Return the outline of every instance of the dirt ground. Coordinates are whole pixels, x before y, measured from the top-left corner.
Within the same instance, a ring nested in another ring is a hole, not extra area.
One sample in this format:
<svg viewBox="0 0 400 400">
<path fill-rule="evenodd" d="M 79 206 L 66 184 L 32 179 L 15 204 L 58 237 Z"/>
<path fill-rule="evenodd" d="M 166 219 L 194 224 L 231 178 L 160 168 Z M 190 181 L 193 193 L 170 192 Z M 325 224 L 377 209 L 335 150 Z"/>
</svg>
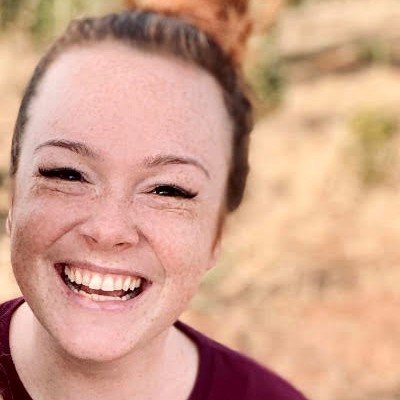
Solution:
<svg viewBox="0 0 400 400">
<path fill-rule="evenodd" d="M 386 184 L 366 189 L 360 182 L 351 148 L 349 120 L 361 110 L 384 110 L 397 115 L 400 102 L 400 69 L 395 65 L 376 63 L 347 73 L 328 74 L 305 80 L 292 80 L 287 88 L 282 106 L 258 123 L 253 134 L 251 152 L 251 172 L 245 204 L 230 220 L 226 229 L 223 254 L 217 268 L 207 276 L 198 295 L 183 319 L 219 340 L 252 356 L 290 380 L 312 399 L 329 400 L 394 400 L 400 398 L 400 319 L 397 314 L 400 303 L 400 236 L 399 191 L 398 134 L 391 144 L 396 154 Z M 394 33 L 393 15 L 400 15 L 400 3 L 395 1 L 330 0 L 325 2 L 311 1 L 305 7 L 291 10 L 283 15 L 280 28 L 279 45 L 283 54 L 331 45 L 340 31 L 340 41 L 388 29 Z M 21 37 L 0 37 L 0 170 L 6 171 L 11 130 L 23 86 L 38 56 Z M 19 294 L 9 266 L 7 237 L 0 237 L 0 302 Z M 0 194 L 0 215 L 3 219 L 7 209 L 7 195 L 4 189 Z"/>
</svg>

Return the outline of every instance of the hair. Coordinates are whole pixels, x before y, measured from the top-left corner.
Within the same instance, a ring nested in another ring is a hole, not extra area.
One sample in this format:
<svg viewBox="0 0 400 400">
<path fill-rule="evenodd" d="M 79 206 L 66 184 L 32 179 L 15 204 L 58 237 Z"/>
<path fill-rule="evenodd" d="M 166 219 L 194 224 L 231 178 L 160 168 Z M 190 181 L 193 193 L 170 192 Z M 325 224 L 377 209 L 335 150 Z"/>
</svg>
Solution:
<svg viewBox="0 0 400 400">
<path fill-rule="evenodd" d="M 188 10 L 176 9 L 165 7 L 168 2 L 164 1 L 164 9 L 136 8 L 96 18 L 85 18 L 72 21 L 63 35 L 55 41 L 39 62 L 25 90 L 19 110 L 12 139 L 10 177 L 14 177 L 17 171 L 22 139 L 28 120 L 29 105 L 37 92 L 38 86 L 50 65 L 64 51 L 76 45 L 87 45 L 111 39 L 139 49 L 172 55 L 201 67 L 213 76 L 221 86 L 226 107 L 233 122 L 233 154 L 227 184 L 225 209 L 230 212 L 236 209 L 242 201 L 249 169 L 248 160 L 249 135 L 253 127 L 252 108 L 246 93 L 247 89 L 240 68 L 240 45 L 236 48 L 225 40 L 206 28 L 204 16 L 197 17 Z M 228 11 L 233 9 L 237 11 L 235 15 L 245 15 L 247 2 L 242 0 L 232 0 L 229 7 L 225 1 L 208 0 L 210 4 L 224 6 L 225 10 L 221 15 L 219 7 L 209 8 L 219 14 L 207 22 L 209 27 L 218 18 L 227 23 L 230 17 Z M 244 24 L 239 43 L 243 44 L 249 32 L 249 25 Z"/>
</svg>

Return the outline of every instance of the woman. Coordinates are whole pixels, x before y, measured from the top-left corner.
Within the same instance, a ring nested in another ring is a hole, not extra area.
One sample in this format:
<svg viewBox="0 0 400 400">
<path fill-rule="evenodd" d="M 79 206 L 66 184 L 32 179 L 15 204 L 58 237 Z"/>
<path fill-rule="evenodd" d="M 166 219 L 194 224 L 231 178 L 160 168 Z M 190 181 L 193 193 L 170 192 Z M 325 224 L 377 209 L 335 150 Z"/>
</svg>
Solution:
<svg viewBox="0 0 400 400">
<path fill-rule="evenodd" d="M 75 21 L 41 60 L 26 90 L 17 119 L 13 140 L 11 168 L 12 198 L 7 228 L 11 238 L 11 258 L 14 274 L 24 297 L 0 305 L 0 392 L 4 399 L 177 399 L 305 399 L 282 379 L 243 356 L 214 342 L 177 320 L 193 295 L 203 274 L 214 265 L 219 253 L 221 232 L 226 214 L 240 205 L 247 173 L 248 135 L 251 129 L 251 109 L 245 95 L 239 71 L 240 49 L 231 47 L 234 28 L 243 45 L 249 26 L 246 15 L 247 5 L 245 1 L 217 2 L 211 0 L 198 12 L 198 2 L 184 2 L 185 10 L 176 3 L 141 10 L 134 8 L 123 13 Z M 218 21 L 222 31 L 212 32 Z"/>
</svg>

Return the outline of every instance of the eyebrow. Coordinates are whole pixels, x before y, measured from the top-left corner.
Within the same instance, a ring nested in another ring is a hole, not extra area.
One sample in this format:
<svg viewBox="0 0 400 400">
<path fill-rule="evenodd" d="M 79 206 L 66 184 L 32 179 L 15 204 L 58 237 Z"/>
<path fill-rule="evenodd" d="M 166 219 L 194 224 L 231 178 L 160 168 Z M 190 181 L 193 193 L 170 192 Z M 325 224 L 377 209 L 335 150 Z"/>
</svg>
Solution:
<svg viewBox="0 0 400 400">
<path fill-rule="evenodd" d="M 144 164 L 147 167 L 152 167 L 173 164 L 181 164 L 192 165 L 198 168 L 210 179 L 210 174 L 208 170 L 204 166 L 204 165 L 197 160 L 191 157 L 187 157 L 171 155 L 157 155 L 155 156 L 151 156 L 146 158 Z"/>
<path fill-rule="evenodd" d="M 193 165 L 198 168 L 210 179 L 210 174 L 203 164 L 191 157 L 178 156 L 166 154 L 167 155 L 160 154 L 158 155 L 146 157 L 143 165 L 149 168 L 159 166 L 175 164 Z M 101 159 L 100 155 L 91 149 L 85 144 L 81 142 L 72 141 L 68 140 L 54 139 L 53 140 L 49 140 L 39 145 L 35 148 L 34 153 L 45 147 L 57 147 L 64 148 L 83 156 L 95 159 Z"/>
<path fill-rule="evenodd" d="M 39 150 L 44 147 L 50 146 L 64 148 L 83 156 L 88 157 L 95 159 L 99 159 L 101 157 L 97 153 L 92 150 L 85 144 L 81 142 L 72 141 L 66 140 L 60 140 L 54 139 L 56 140 L 49 140 L 41 144 L 35 148 L 34 153 L 35 153 Z"/>
</svg>

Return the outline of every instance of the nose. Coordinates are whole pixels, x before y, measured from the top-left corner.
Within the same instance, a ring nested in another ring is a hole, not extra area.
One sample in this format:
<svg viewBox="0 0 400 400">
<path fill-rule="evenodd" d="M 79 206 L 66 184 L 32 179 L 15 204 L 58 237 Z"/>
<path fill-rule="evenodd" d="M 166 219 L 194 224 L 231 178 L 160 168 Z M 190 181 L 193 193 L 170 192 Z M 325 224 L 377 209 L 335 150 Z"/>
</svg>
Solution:
<svg viewBox="0 0 400 400">
<path fill-rule="evenodd" d="M 131 213 L 132 211 L 122 202 L 112 199 L 103 198 L 95 204 L 90 211 L 89 217 L 84 220 L 79 226 L 79 233 L 90 248 L 103 251 L 122 251 L 138 244 L 140 239 L 138 228 L 134 222 Z"/>
</svg>

